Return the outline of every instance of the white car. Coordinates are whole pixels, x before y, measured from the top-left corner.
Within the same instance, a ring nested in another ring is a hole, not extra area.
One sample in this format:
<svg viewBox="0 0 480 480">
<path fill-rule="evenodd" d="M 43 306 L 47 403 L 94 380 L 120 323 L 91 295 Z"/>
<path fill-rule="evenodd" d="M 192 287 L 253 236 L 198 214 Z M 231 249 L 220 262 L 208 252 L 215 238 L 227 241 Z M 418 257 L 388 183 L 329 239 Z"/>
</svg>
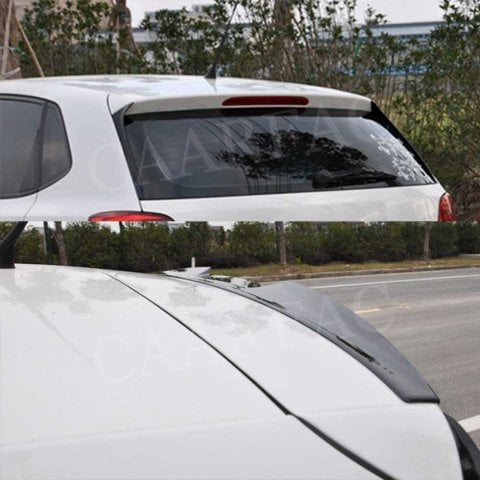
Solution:
<svg viewBox="0 0 480 480">
<path fill-rule="evenodd" d="M 113 75 L 15 80 L 0 82 L 0 220 L 123 220 L 228 221 L 234 220 L 335 221 L 430 221 L 454 219 L 452 204 L 448 195 L 414 150 L 371 100 L 357 95 L 311 86 L 253 80 L 178 76 L 117 76 Z"/>
<path fill-rule="evenodd" d="M 466 433 L 440 410 L 437 396 L 406 359 L 363 319 L 320 294 L 290 282 L 247 290 L 207 279 L 136 274 L 67 267 L 20 265 L 0 270 L 0 476 L 1 480 L 214 479 L 343 479 L 449 480 L 478 479 L 480 454 Z"/>
</svg>

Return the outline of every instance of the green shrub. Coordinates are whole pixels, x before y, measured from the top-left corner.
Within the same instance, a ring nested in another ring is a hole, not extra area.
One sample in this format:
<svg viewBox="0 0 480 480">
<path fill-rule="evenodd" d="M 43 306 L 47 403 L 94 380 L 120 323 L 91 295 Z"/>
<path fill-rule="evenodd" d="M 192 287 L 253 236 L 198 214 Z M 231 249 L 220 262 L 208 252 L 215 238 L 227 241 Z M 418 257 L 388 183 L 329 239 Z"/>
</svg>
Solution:
<svg viewBox="0 0 480 480">
<path fill-rule="evenodd" d="M 69 265 L 99 268 L 117 269 L 121 267 L 121 259 L 120 236 L 108 227 L 93 223 L 81 222 L 83 223 L 76 223 L 68 224 L 64 231 L 64 237 Z"/>
<path fill-rule="evenodd" d="M 38 229 L 30 226 L 21 234 L 16 246 L 15 257 L 15 261 L 19 263 L 24 263 L 41 264 L 46 262 L 43 236 Z M 12 228 L 14 227 L 15 223 L 11 222 L 0 222 L 0 240 L 9 233 Z"/>
<path fill-rule="evenodd" d="M 332 261 L 357 262 L 362 262 L 368 260 L 367 242 L 362 234 L 359 226 L 350 224 L 343 224 L 339 223 L 329 225 L 323 229 L 325 249 L 327 255 Z"/>
<path fill-rule="evenodd" d="M 456 225 L 452 223 L 436 223 L 432 225 L 430 244 L 431 256 L 433 258 L 439 258 L 458 255 L 458 237 Z"/>
<path fill-rule="evenodd" d="M 324 238 L 320 233 L 317 224 L 308 222 L 296 222 L 288 225 L 286 231 L 287 250 L 289 260 L 301 263 L 316 265 L 325 263 L 328 259 L 325 249 Z"/>
<path fill-rule="evenodd" d="M 122 267 L 126 270 L 140 272 L 158 272 L 170 268 L 169 254 L 168 250 L 169 246 L 169 230 L 167 225 L 153 222 L 147 222 L 140 224 L 127 224 L 124 229 L 121 235 L 122 261 Z"/>
<path fill-rule="evenodd" d="M 191 222 L 182 226 L 174 228 L 170 233 L 170 261 L 172 268 L 180 268 L 190 266 L 192 257 L 196 257 L 196 265 L 206 265 L 208 261 L 212 242 L 214 242 L 214 238 L 211 227 L 205 222 Z"/>
<path fill-rule="evenodd" d="M 425 235 L 425 225 L 421 223 L 407 222 L 409 223 L 402 223 L 401 226 L 403 241 L 405 245 L 406 255 L 406 259 L 414 259 L 423 258 L 423 247 Z"/>
<path fill-rule="evenodd" d="M 403 234 L 402 224 L 398 223 L 386 223 L 382 224 L 375 224 L 359 227 L 359 233 L 360 243 L 365 246 L 366 254 L 369 260 L 375 260 L 383 262 L 404 260 L 407 256 L 407 249 Z"/>
<path fill-rule="evenodd" d="M 228 238 L 229 252 L 233 257 L 237 266 L 247 266 L 259 264 L 270 263 L 276 261 L 276 254 L 275 233 L 272 225 L 268 223 L 252 222 L 239 222 L 234 224 Z"/>
<path fill-rule="evenodd" d="M 469 254 L 480 253 L 480 223 L 474 222 L 466 222 L 457 224 L 458 248 L 459 253 Z"/>
</svg>

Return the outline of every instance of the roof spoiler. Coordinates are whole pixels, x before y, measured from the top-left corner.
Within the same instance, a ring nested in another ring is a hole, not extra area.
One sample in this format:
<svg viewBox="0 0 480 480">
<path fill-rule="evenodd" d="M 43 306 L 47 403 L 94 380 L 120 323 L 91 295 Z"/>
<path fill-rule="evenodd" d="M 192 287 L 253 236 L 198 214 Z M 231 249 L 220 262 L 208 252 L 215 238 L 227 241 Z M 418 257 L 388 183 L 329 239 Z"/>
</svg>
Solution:
<svg viewBox="0 0 480 480">
<path fill-rule="evenodd" d="M 217 282 L 228 283 L 235 287 L 242 288 L 260 287 L 260 283 L 241 277 L 234 277 L 226 275 L 211 275 L 210 273 L 211 267 L 190 267 L 176 270 L 172 270 L 161 272 L 167 275 L 179 278 L 197 279 L 209 280 Z"/>
</svg>

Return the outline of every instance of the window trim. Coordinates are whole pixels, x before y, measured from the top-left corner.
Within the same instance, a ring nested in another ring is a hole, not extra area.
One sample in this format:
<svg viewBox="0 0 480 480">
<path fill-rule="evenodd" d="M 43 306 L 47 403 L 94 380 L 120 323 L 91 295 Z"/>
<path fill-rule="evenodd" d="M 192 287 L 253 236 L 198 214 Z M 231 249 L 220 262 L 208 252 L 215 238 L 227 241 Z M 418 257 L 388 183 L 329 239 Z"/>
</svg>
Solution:
<svg viewBox="0 0 480 480">
<path fill-rule="evenodd" d="M 67 175 L 71 170 L 73 165 L 72 152 L 69 138 L 62 110 L 59 105 L 55 102 L 44 98 L 26 95 L 6 94 L 0 93 L 0 103 L 3 101 L 10 101 L 41 105 L 42 109 L 41 115 L 40 134 L 41 148 L 38 153 L 35 160 L 35 187 L 25 192 L 14 194 L 3 194 L 0 190 L 0 200 L 21 198 L 36 194 L 56 183 Z M 45 131 L 46 118 L 49 107 L 53 107 L 57 113 L 61 124 L 66 142 L 66 147 L 68 155 L 68 167 L 60 174 L 47 183 L 42 183 L 43 165 L 43 142 Z"/>
</svg>

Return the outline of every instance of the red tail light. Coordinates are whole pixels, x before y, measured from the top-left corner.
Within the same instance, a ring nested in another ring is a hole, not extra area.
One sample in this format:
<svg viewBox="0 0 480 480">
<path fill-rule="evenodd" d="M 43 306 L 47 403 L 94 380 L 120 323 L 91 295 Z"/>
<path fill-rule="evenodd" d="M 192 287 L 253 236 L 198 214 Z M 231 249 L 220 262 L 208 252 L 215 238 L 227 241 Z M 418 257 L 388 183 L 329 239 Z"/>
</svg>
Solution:
<svg viewBox="0 0 480 480">
<path fill-rule="evenodd" d="M 441 222 L 451 222 L 456 221 L 456 215 L 454 206 L 453 201 L 451 197 L 448 193 L 444 193 L 440 199 L 439 206 L 439 211 L 438 220 Z"/>
<path fill-rule="evenodd" d="M 232 97 L 223 101 L 223 106 L 292 106 L 296 107 L 301 106 L 305 106 L 309 104 L 308 98 L 300 96 L 240 96 L 238 97 Z"/>
<path fill-rule="evenodd" d="M 148 212 L 119 211 L 113 211 L 111 212 L 102 212 L 94 214 L 89 217 L 89 221 L 94 222 L 137 222 L 160 221 L 173 221 L 173 219 L 167 215 Z"/>
</svg>

